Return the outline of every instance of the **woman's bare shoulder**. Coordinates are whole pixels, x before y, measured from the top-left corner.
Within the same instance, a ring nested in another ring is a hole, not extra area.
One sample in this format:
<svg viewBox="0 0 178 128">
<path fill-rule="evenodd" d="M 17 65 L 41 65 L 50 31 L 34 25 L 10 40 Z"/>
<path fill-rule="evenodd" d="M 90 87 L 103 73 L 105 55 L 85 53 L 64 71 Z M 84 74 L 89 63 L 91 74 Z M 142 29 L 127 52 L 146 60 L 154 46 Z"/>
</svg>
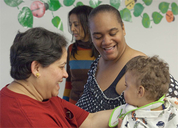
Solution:
<svg viewBox="0 0 178 128">
<path fill-rule="evenodd" d="M 132 55 L 136 56 L 148 56 L 144 53 L 139 51 L 136 51 L 135 54 Z"/>
<path fill-rule="evenodd" d="M 146 54 L 140 51 L 133 49 L 131 49 L 130 56 L 131 54 L 131 58 L 133 58 L 137 56 L 148 56 Z"/>
</svg>

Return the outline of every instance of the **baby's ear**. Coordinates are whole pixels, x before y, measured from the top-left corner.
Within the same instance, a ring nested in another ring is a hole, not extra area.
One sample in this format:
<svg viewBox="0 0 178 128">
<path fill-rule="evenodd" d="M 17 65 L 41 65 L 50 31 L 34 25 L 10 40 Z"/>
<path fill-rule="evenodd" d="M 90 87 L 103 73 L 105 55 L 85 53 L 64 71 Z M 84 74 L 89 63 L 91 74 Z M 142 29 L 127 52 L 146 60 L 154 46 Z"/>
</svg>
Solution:
<svg viewBox="0 0 178 128">
<path fill-rule="evenodd" d="M 145 89 L 141 84 L 138 88 L 138 97 L 141 98 L 145 95 Z"/>
</svg>

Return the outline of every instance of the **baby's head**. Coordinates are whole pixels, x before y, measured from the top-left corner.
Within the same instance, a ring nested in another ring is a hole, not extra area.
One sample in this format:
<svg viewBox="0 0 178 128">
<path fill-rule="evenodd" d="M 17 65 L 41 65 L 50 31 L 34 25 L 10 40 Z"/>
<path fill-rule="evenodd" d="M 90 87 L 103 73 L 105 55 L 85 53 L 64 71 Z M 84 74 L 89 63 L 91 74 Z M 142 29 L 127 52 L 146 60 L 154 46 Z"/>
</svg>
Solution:
<svg viewBox="0 0 178 128">
<path fill-rule="evenodd" d="M 147 57 L 143 56 L 139 56 L 130 60 L 127 64 L 126 73 L 125 75 L 126 89 L 124 92 L 125 99 L 127 103 L 134 105 L 134 98 L 137 99 L 144 96 L 146 99 L 147 100 L 151 101 L 155 101 L 159 100 L 162 96 L 168 92 L 169 85 L 170 81 L 169 70 L 168 64 L 166 63 L 162 60 L 157 57 L 159 56 Z"/>
</svg>

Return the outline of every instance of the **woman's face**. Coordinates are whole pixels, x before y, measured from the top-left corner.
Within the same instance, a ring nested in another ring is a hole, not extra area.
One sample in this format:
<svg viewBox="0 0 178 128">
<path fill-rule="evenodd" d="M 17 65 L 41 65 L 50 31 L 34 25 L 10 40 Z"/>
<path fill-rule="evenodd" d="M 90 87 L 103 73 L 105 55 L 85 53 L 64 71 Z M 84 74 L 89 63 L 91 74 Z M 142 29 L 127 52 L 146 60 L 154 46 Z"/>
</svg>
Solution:
<svg viewBox="0 0 178 128">
<path fill-rule="evenodd" d="M 76 14 L 71 14 L 69 17 L 69 21 L 70 29 L 72 33 L 76 40 L 81 40 L 85 42 L 88 41 L 88 38 L 84 38 L 85 36 L 84 31 L 80 22 Z"/>
<path fill-rule="evenodd" d="M 89 20 L 90 29 L 92 40 L 96 48 L 99 52 L 101 56 L 102 56 L 104 60 L 112 60 L 119 59 L 122 54 L 124 51 L 126 46 L 125 39 L 125 30 L 124 26 L 122 27 L 120 23 L 118 21 L 115 15 L 109 12 L 101 12 L 97 14 Z"/>
<path fill-rule="evenodd" d="M 63 81 L 63 78 L 67 78 L 68 76 L 68 75 L 65 69 L 66 62 L 67 56 L 67 52 L 66 48 L 63 48 L 63 54 L 61 58 L 53 63 L 47 67 L 44 67 L 40 66 L 39 70 L 40 76 L 41 77 L 37 78 L 38 82 L 36 86 L 37 89 L 40 94 L 43 98 L 44 99 L 48 99 L 50 98 L 58 95 L 60 87 L 59 84 L 60 83 Z"/>
</svg>

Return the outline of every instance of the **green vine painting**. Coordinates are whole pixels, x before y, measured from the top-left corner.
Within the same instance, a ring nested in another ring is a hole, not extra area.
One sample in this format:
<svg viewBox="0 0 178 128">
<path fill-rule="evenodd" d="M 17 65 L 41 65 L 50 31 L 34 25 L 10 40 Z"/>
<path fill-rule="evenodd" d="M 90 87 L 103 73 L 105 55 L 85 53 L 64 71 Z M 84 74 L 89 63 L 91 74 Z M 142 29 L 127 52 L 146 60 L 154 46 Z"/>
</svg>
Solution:
<svg viewBox="0 0 178 128">
<path fill-rule="evenodd" d="M 148 13 L 144 12 L 144 9 L 149 7 L 152 3 L 153 0 L 142 0 L 143 3 L 136 2 L 136 0 L 125 0 L 125 8 L 119 10 L 122 0 L 109 0 L 109 4 L 114 7 L 120 11 L 122 19 L 128 22 L 132 22 L 132 14 L 133 12 L 133 16 L 142 18 L 142 25 L 146 28 L 152 28 L 151 23 L 152 22 L 155 24 L 159 24 L 162 20 L 165 15 L 167 22 L 171 22 L 175 21 L 175 16 L 178 15 L 178 5 L 174 2 L 171 3 L 167 2 L 161 2 L 158 7 L 160 11 L 160 12 L 153 11 L 151 16 L 148 15 Z M 63 7 L 62 4 L 58 1 L 60 0 L 47 0 L 33 1 L 31 5 L 28 6 L 30 7 L 23 7 L 20 11 L 18 6 L 24 2 L 23 0 L 4 0 L 4 1 L 8 6 L 12 7 L 16 7 L 19 11 L 18 18 L 18 22 L 24 27 L 32 28 L 33 26 L 33 21 L 34 17 L 36 17 L 40 18 L 44 16 L 46 10 L 51 11 L 53 17 L 51 21 L 52 25 L 63 32 L 63 24 L 61 18 L 58 16 L 54 16 L 53 12 L 58 10 L 59 9 L 64 7 L 84 5 L 83 2 L 74 0 L 63 0 Z M 94 8 L 102 4 L 102 0 L 89 0 L 89 6 L 93 7 Z"/>
</svg>

